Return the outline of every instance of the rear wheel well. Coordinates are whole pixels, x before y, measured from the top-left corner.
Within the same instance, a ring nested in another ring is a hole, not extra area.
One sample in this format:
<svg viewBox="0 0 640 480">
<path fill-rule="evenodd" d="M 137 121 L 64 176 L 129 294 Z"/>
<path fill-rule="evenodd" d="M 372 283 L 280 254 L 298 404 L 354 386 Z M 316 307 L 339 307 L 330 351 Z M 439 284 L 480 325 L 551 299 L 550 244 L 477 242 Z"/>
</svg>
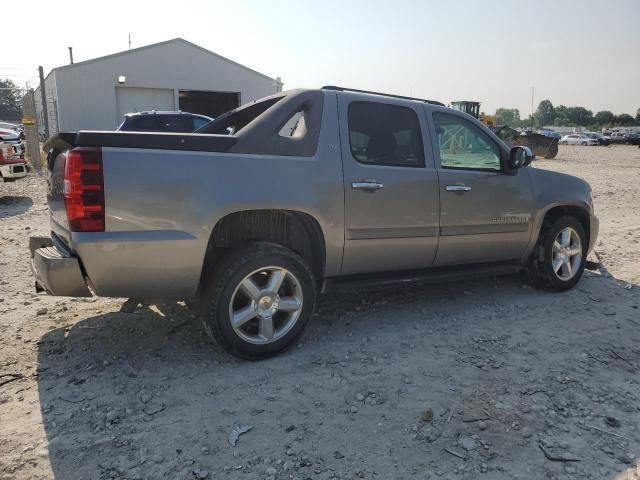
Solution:
<svg viewBox="0 0 640 480">
<path fill-rule="evenodd" d="M 578 220 L 584 229 L 587 239 L 587 245 L 590 240 L 590 217 L 588 211 L 581 207 L 575 206 L 558 206 L 552 208 L 546 212 L 543 222 L 547 222 L 552 221 L 562 216 L 567 215 L 574 217 Z"/>
<path fill-rule="evenodd" d="M 249 243 L 260 242 L 274 243 L 290 249 L 300 255 L 311 269 L 317 281 L 321 281 L 324 275 L 325 255 L 325 248 L 324 237 L 320 226 L 316 220 L 310 215 L 300 212 L 285 210 L 249 210 L 230 214 L 222 218 L 215 226 L 209 240 L 201 275 L 200 288 L 205 286 L 219 259 L 227 250 L 239 248 Z"/>
</svg>

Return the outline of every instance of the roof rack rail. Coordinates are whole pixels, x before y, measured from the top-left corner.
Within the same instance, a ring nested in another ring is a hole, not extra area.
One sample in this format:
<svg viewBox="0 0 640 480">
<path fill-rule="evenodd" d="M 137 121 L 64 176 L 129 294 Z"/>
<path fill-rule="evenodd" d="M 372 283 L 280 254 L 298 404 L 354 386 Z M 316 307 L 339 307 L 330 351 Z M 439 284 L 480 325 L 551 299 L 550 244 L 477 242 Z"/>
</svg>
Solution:
<svg viewBox="0 0 640 480">
<path fill-rule="evenodd" d="M 413 100 L 435 105 L 441 106 L 445 106 L 443 103 L 436 101 L 418 98 L 378 92 L 350 88 L 335 86 L 324 86 L 320 88 L 323 90 L 342 91 L 361 93 L 379 95 L 383 96 L 408 100 Z"/>
</svg>

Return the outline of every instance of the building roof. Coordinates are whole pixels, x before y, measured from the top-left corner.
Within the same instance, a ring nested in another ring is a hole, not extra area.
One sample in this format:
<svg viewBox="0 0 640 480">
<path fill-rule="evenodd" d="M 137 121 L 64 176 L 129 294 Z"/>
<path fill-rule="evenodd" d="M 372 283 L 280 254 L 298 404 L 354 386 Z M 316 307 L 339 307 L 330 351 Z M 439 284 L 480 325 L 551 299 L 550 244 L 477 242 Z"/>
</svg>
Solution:
<svg viewBox="0 0 640 480">
<path fill-rule="evenodd" d="M 172 43 L 182 43 L 194 48 L 198 49 L 218 59 L 220 59 L 266 79 L 278 82 L 279 80 L 272 78 L 268 76 L 213 52 L 193 43 L 183 39 L 183 38 L 178 37 L 169 40 L 140 47 L 116 53 L 66 65 L 52 69 L 47 76 L 56 71 L 72 69 L 80 66 L 114 57 L 127 55 L 135 52 L 139 52 L 148 49 Z"/>
</svg>

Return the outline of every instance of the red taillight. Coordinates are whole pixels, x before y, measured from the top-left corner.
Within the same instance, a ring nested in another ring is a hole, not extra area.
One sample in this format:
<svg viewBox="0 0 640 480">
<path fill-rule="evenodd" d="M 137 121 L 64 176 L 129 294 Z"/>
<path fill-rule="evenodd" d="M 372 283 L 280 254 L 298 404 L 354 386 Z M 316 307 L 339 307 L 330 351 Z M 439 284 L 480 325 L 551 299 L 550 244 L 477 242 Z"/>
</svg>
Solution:
<svg viewBox="0 0 640 480">
<path fill-rule="evenodd" d="M 102 163 L 102 152 L 100 148 L 90 147 L 77 147 L 67 153 L 64 175 L 64 196 L 66 212 L 70 230 L 76 232 L 95 232 L 104 231 L 105 223 L 105 212 L 104 187 Z"/>
</svg>

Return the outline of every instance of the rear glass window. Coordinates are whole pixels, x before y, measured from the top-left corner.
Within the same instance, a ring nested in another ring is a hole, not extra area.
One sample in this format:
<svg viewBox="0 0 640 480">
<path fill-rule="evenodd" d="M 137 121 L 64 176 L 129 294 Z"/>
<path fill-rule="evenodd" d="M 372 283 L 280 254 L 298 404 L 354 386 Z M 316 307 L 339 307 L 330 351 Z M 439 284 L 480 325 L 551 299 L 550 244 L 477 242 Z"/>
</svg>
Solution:
<svg viewBox="0 0 640 480">
<path fill-rule="evenodd" d="M 409 108 L 389 104 L 370 102 L 352 102 L 348 109 L 348 120 L 350 147 L 352 155 L 358 162 L 377 165 L 416 167 L 424 166 L 424 152 L 420 124 L 415 111 Z"/>
<path fill-rule="evenodd" d="M 239 131 L 272 106 L 284 97 L 275 97 L 252 104 L 227 113 L 217 118 L 197 131 L 196 133 L 232 135 Z"/>
</svg>

